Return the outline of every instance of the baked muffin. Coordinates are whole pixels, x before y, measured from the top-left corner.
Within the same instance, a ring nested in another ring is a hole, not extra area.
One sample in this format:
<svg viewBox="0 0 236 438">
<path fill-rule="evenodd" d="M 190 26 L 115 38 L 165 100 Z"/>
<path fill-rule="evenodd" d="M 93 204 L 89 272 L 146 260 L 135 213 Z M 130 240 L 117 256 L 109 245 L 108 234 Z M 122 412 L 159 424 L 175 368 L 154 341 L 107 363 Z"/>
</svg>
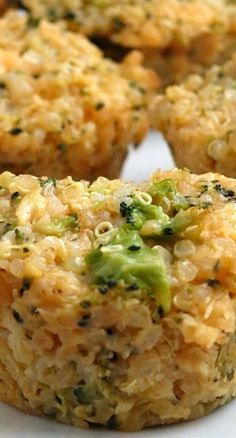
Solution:
<svg viewBox="0 0 236 438">
<path fill-rule="evenodd" d="M 163 96 L 158 96 L 154 105 L 153 117 L 156 128 L 162 131 L 171 146 L 178 167 L 187 167 L 197 173 L 216 171 L 231 177 L 236 177 L 236 133 L 235 126 L 236 92 L 235 88 L 236 80 L 236 54 L 231 59 L 221 66 L 214 66 L 203 75 L 191 75 L 182 85 L 169 87 Z"/>
<path fill-rule="evenodd" d="M 196 32 L 186 44 L 177 38 L 173 38 L 172 44 L 160 49 L 153 47 L 146 47 L 142 49 L 145 59 L 145 64 L 150 67 L 156 70 L 162 79 L 162 84 L 163 88 L 168 85 L 182 82 L 185 78 L 191 74 L 202 74 L 211 66 L 215 64 L 222 64 L 228 61 L 236 50 L 236 9 L 234 0 L 230 1 L 224 1 L 220 3 L 212 2 L 211 7 L 221 7 L 221 12 L 219 8 L 217 13 L 222 14 L 220 18 L 212 24 L 209 28 L 202 31 L 200 27 L 200 33 Z M 192 10 L 192 14 L 197 14 L 197 11 L 193 12 L 193 8 L 197 8 L 197 3 L 194 2 L 187 6 Z M 179 9 L 187 8 L 184 2 L 180 2 Z M 204 7 L 210 7 L 209 3 L 204 2 Z"/>
<path fill-rule="evenodd" d="M 173 46 L 163 50 L 159 50 L 155 48 L 150 48 L 142 49 L 146 67 L 150 68 L 156 71 L 161 80 L 162 91 L 168 86 L 175 84 L 180 84 L 192 74 L 196 74 L 203 75 L 211 67 L 216 64 L 221 65 L 228 61 L 232 56 L 236 50 L 236 33 L 230 32 L 225 34 L 220 32 L 210 34 L 204 34 L 193 40 L 190 47 L 186 48 L 177 46 Z"/>
<path fill-rule="evenodd" d="M 176 42 L 184 46 L 188 46 L 192 39 L 204 33 L 222 31 L 228 24 L 228 1 L 222 0 L 184 0 L 134 0 L 122 0 L 118 2 L 114 0 L 90 1 L 78 0 L 23 0 L 21 2 L 33 16 L 39 18 L 46 17 L 50 20 L 55 21 L 61 19 L 66 20 L 71 28 L 87 35 L 97 35 L 104 36 L 119 44 L 129 47 L 166 47 Z"/>
<path fill-rule="evenodd" d="M 202 416 L 233 397 L 236 391 L 235 297 L 236 291 L 236 247 L 235 243 L 236 185 L 235 181 L 213 173 L 197 176 L 182 170 L 157 172 L 148 182 L 137 185 L 99 178 L 91 185 L 85 182 L 75 182 L 69 177 L 63 180 L 32 177 L 28 175 L 15 176 L 5 171 L 0 177 L 0 200 L 1 222 L 0 255 L 0 399 L 26 412 L 51 418 L 80 427 L 101 425 L 107 428 L 131 431 L 154 425 L 176 422 Z"/>
<path fill-rule="evenodd" d="M 52 0 L 23 0 L 21 3 L 35 19 L 45 17 L 52 21 L 63 19 L 71 30 L 81 32 L 91 37 L 98 36 L 103 39 L 120 45 L 111 50 L 111 46 L 103 42 L 103 48 L 108 49 L 108 55 L 116 56 L 122 52 L 122 48 L 141 48 L 145 56 L 145 64 L 155 69 L 162 80 L 162 87 L 184 80 L 188 74 L 201 72 L 215 62 L 219 62 L 223 55 L 224 60 L 228 44 L 226 40 L 231 38 L 231 32 L 235 41 L 236 19 L 236 9 L 234 4 L 226 0 L 208 0 L 203 2 L 199 0 L 152 0 L 148 2 L 144 0 L 126 1 L 103 0 L 98 2 L 78 0 L 68 0 L 64 1 Z"/>
<path fill-rule="evenodd" d="M 59 178 L 70 175 L 77 179 L 81 178 L 92 179 L 99 175 L 114 177 L 118 175 L 130 143 L 137 144 L 142 140 L 149 128 L 149 105 L 158 82 L 154 72 L 142 68 L 142 56 L 137 52 L 130 53 L 121 64 L 117 64 L 103 57 L 102 52 L 84 37 L 66 30 L 62 24 L 53 24 L 46 21 L 30 18 L 25 12 L 11 11 L 0 18 L 0 171 L 8 170 L 18 173 L 30 172 L 38 176 L 46 175 Z"/>
</svg>

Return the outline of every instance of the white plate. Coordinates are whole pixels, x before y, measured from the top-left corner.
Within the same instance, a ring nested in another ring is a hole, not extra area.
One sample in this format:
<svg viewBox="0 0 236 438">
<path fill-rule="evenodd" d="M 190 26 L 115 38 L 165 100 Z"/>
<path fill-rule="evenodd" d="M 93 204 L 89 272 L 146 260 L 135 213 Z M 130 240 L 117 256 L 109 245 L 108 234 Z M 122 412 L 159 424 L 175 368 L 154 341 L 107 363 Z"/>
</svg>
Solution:
<svg viewBox="0 0 236 438">
<path fill-rule="evenodd" d="M 131 148 L 129 155 L 124 166 L 122 174 L 122 178 L 127 181 L 131 180 L 136 182 L 148 179 L 151 173 L 159 168 L 164 169 L 169 169 L 173 168 L 174 163 L 166 143 L 161 135 L 153 131 L 149 134 L 147 138 L 139 148 L 135 150 Z"/>
<path fill-rule="evenodd" d="M 129 434 L 118 432 L 111 432 L 102 430 L 81 430 L 66 426 L 44 419 L 28 416 L 20 412 L 15 409 L 0 403 L 0 438 L 104 438 L 132 438 L 130 437 L 140 438 L 236 438 L 236 429 L 235 425 L 236 415 L 236 400 L 217 410 L 213 413 L 204 418 L 190 422 L 177 425 L 155 428 L 133 434 Z M 131 150 L 123 170 L 122 177 L 126 180 L 133 180 L 137 181 L 147 179 L 150 173 L 159 168 L 166 169 L 173 167 L 173 162 L 170 154 L 161 136 L 155 133 L 150 133 L 147 139 L 144 143 L 141 148 L 135 151 Z"/>
</svg>

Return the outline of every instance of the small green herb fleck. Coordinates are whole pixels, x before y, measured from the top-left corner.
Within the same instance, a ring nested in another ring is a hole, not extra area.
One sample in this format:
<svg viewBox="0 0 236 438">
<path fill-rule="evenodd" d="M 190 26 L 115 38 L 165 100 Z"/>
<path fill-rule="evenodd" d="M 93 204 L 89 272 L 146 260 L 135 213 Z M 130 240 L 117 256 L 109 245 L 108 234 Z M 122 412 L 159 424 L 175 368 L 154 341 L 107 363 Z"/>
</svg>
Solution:
<svg viewBox="0 0 236 438">
<path fill-rule="evenodd" d="M 108 420 L 106 424 L 106 428 L 109 430 L 117 430 L 119 428 L 120 424 L 118 420 L 116 415 L 112 415 L 109 420 Z"/>
<path fill-rule="evenodd" d="M 12 312 L 14 318 L 17 322 L 21 324 L 22 323 L 24 322 L 23 318 L 21 316 L 17 311 L 13 309 Z"/>
<path fill-rule="evenodd" d="M 25 234 L 22 232 L 17 228 L 13 231 L 15 231 L 15 236 L 16 240 L 20 241 L 22 242 L 25 238 Z"/>
<path fill-rule="evenodd" d="M 69 11 L 65 13 L 63 18 L 68 21 L 74 21 L 76 18 L 76 14 L 71 11 Z"/>
<path fill-rule="evenodd" d="M 136 245 L 131 245 L 128 249 L 131 251 L 137 251 L 141 249 L 140 246 Z"/>
<path fill-rule="evenodd" d="M 90 322 L 90 319 L 91 315 L 89 314 L 85 314 L 79 319 L 78 323 L 78 327 L 79 326 L 83 328 L 88 326 Z"/>
<path fill-rule="evenodd" d="M 96 385 L 92 384 L 80 384 L 73 390 L 73 394 L 76 398 L 77 402 L 82 405 L 91 405 L 95 401 L 102 398 L 102 395 L 100 391 Z"/>
<path fill-rule="evenodd" d="M 168 227 L 167 227 L 163 229 L 163 235 L 166 236 L 171 236 L 175 234 L 174 230 L 172 229 L 174 228 Z"/>
<path fill-rule="evenodd" d="M 202 185 L 201 190 L 201 194 L 207 193 L 209 189 L 209 186 L 207 184 L 203 184 L 205 185 Z"/>
<path fill-rule="evenodd" d="M 141 85 L 137 82 L 133 80 L 132 79 L 129 83 L 129 85 L 130 87 L 135 89 L 139 91 L 141 94 L 145 94 L 146 93 L 146 89 L 144 87 L 140 86 Z"/>
<path fill-rule="evenodd" d="M 56 12 L 55 9 L 51 8 L 49 8 L 47 12 L 47 14 L 49 21 L 50 21 L 54 22 L 58 20 L 58 17 Z"/>
<path fill-rule="evenodd" d="M 108 292 L 109 289 L 108 286 L 104 285 L 106 286 L 103 285 L 101 286 L 99 286 L 98 289 L 101 294 L 104 295 Z"/>
<path fill-rule="evenodd" d="M 39 18 L 29 17 L 27 21 L 27 26 L 29 29 L 33 29 L 38 27 L 40 23 L 40 19 Z"/>
<path fill-rule="evenodd" d="M 55 400 L 59 403 L 57 404 L 62 405 L 62 399 L 57 395 L 55 395 Z"/>
<path fill-rule="evenodd" d="M 140 289 L 138 285 L 134 283 L 134 284 L 129 285 L 126 289 L 128 291 L 136 291 Z"/>
<path fill-rule="evenodd" d="M 106 332 L 108 336 L 114 336 L 115 334 L 115 329 L 111 328 L 113 327 L 108 327 L 107 329 L 106 327 Z"/>
<path fill-rule="evenodd" d="M 49 184 L 52 184 L 55 188 L 56 186 L 56 182 L 57 182 L 55 178 L 41 178 L 39 179 L 40 185 L 42 188 Z"/>
<path fill-rule="evenodd" d="M 98 111 L 102 109 L 103 107 L 104 109 L 105 103 L 103 102 L 97 102 L 95 106 L 95 109 Z"/>
<path fill-rule="evenodd" d="M 23 295 L 25 291 L 30 289 L 31 284 L 31 280 L 28 278 L 24 278 L 22 282 L 22 287 L 20 289 L 20 296 L 24 296 Z"/>
<path fill-rule="evenodd" d="M 9 132 L 9 134 L 13 136 L 17 136 L 23 132 L 24 131 L 20 128 L 18 127 L 14 127 L 16 128 L 12 128 Z"/>
<path fill-rule="evenodd" d="M 39 311 L 37 307 L 33 306 L 32 308 L 31 306 L 30 313 L 34 315 L 38 315 L 39 313 Z"/>
<path fill-rule="evenodd" d="M 11 199 L 13 202 L 16 201 L 19 196 L 20 195 L 18 191 L 14 192 L 11 196 Z"/>
<path fill-rule="evenodd" d="M 10 223 L 5 223 L 3 228 L 2 235 L 3 235 L 8 232 L 14 229 L 14 225 Z"/>
<path fill-rule="evenodd" d="M 59 145 L 57 146 L 59 150 L 63 153 L 65 153 L 67 149 L 67 144 L 63 143 L 59 143 L 61 144 L 57 144 Z"/>
<path fill-rule="evenodd" d="M 215 287 L 219 285 L 220 284 L 219 280 L 215 279 L 209 279 L 207 280 L 206 281 L 207 285 L 214 288 Z"/>
<path fill-rule="evenodd" d="M 216 191 L 221 194 L 225 197 L 227 198 L 231 198 L 235 196 L 235 192 L 234 191 L 229 189 L 230 190 L 225 189 L 221 184 L 218 183 L 214 185 L 214 187 L 215 191 Z"/>
<path fill-rule="evenodd" d="M 112 20 L 113 27 L 114 31 L 119 31 L 123 30 L 126 26 L 123 20 L 119 17 L 113 17 Z"/>
<path fill-rule="evenodd" d="M 85 300 L 80 302 L 80 306 L 84 309 L 90 308 L 91 306 L 91 302 L 89 300 Z"/>
<path fill-rule="evenodd" d="M 108 279 L 106 285 L 107 283 L 107 287 L 110 289 L 112 289 L 116 287 L 117 285 L 117 281 L 113 279 Z"/>
</svg>

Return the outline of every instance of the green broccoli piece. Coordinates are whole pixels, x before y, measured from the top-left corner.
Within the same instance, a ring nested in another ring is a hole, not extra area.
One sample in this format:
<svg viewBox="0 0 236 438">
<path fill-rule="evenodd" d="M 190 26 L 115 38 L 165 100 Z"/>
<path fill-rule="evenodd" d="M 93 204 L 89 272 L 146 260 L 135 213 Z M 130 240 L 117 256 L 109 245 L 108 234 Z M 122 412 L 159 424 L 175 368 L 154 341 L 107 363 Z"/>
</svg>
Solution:
<svg viewBox="0 0 236 438">
<path fill-rule="evenodd" d="M 171 206 L 173 211 L 185 210 L 189 208 L 190 204 L 189 200 L 186 199 L 180 194 L 177 191 L 176 185 L 174 181 L 170 179 L 166 179 L 164 180 L 159 182 L 155 182 L 150 188 L 148 192 L 152 197 L 155 204 L 160 204 L 164 198 L 168 198 L 169 202 L 170 200 Z"/>
<path fill-rule="evenodd" d="M 35 231 L 46 235 L 50 235 L 60 237 L 67 231 L 74 231 L 79 230 L 79 226 L 77 214 L 76 213 L 51 221 L 35 223 L 34 228 Z"/>
<path fill-rule="evenodd" d="M 177 235 L 181 233 L 192 221 L 192 212 L 185 210 L 191 206 L 184 198 L 177 194 L 176 188 L 174 182 L 171 180 L 165 180 L 155 184 L 150 189 L 149 193 L 154 199 L 156 201 L 160 202 L 163 197 L 167 196 L 172 199 L 172 208 L 177 214 L 172 218 L 165 214 L 161 206 L 150 204 L 145 205 L 138 200 L 135 196 L 129 198 L 129 202 L 121 202 L 120 207 L 120 213 L 122 217 L 126 219 L 126 224 L 132 229 L 136 229 L 142 237 L 159 237 Z"/>
<path fill-rule="evenodd" d="M 131 203 L 129 204 L 125 202 L 121 202 L 120 207 L 120 213 L 122 217 L 126 219 L 126 223 L 139 231 L 145 222 L 149 220 L 155 220 L 163 224 L 168 223 L 169 217 L 164 213 L 162 208 L 158 206 L 152 204 L 148 205 L 144 205 L 134 198 L 131 198 Z"/>
<path fill-rule="evenodd" d="M 150 297 L 154 298 L 158 306 L 163 309 L 163 313 L 167 313 L 170 309 L 171 299 L 166 270 L 164 262 L 156 250 L 151 248 L 145 244 L 136 230 L 132 230 L 126 226 L 121 226 L 112 241 L 108 244 L 100 247 L 90 252 L 85 259 L 90 271 L 91 281 L 94 285 L 99 286 L 115 287 L 116 285 L 123 288 L 127 291 L 142 289 L 146 291 Z"/>
<path fill-rule="evenodd" d="M 143 238 L 155 238 L 175 236 L 179 235 L 182 232 L 192 223 L 194 222 L 195 215 L 192 209 L 188 211 L 180 210 L 173 218 L 169 218 L 168 222 L 164 224 L 152 220 L 145 223 L 140 230 L 139 233 Z"/>
</svg>

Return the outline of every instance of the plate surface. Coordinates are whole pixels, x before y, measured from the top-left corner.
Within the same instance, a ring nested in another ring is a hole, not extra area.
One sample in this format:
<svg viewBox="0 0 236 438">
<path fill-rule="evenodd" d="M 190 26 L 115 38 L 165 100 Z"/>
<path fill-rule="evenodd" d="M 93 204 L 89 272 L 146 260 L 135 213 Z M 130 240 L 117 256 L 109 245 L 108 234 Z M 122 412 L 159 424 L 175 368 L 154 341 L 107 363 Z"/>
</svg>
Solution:
<svg viewBox="0 0 236 438">
<path fill-rule="evenodd" d="M 131 180 L 136 182 L 141 181 L 148 179 L 151 173 L 158 169 L 171 169 L 174 165 L 173 160 L 170 153 L 166 143 L 161 135 L 154 131 L 150 132 L 143 144 L 135 150 L 131 148 L 128 156 L 124 166 L 122 174 L 122 178 L 127 181 Z"/>
<path fill-rule="evenodd" d="M 89 430 L 81 430 L 66 426 L 43 419 L 28 416 L 20 412 L 15 409 L 0 403 L 0 438 L 133 438 L 225 438 L 236 438 L 236 429 L 235 425 L 236 413 L 236 400 L 235 400 L 204 418 L 190 422 L 177 425 L 151 429 L 146 431 L 130 434 L 116 432 Z M 168 169 L 173 167 L 173 161 L 165 143 L 159 134 L 151 132 L 141 148 L 135 151 L 131 150 L 123 170 L 122 175 L 123 179 L 137 181 L 147 179 L 150 173 L 159 168 Z"/>
</svg>

